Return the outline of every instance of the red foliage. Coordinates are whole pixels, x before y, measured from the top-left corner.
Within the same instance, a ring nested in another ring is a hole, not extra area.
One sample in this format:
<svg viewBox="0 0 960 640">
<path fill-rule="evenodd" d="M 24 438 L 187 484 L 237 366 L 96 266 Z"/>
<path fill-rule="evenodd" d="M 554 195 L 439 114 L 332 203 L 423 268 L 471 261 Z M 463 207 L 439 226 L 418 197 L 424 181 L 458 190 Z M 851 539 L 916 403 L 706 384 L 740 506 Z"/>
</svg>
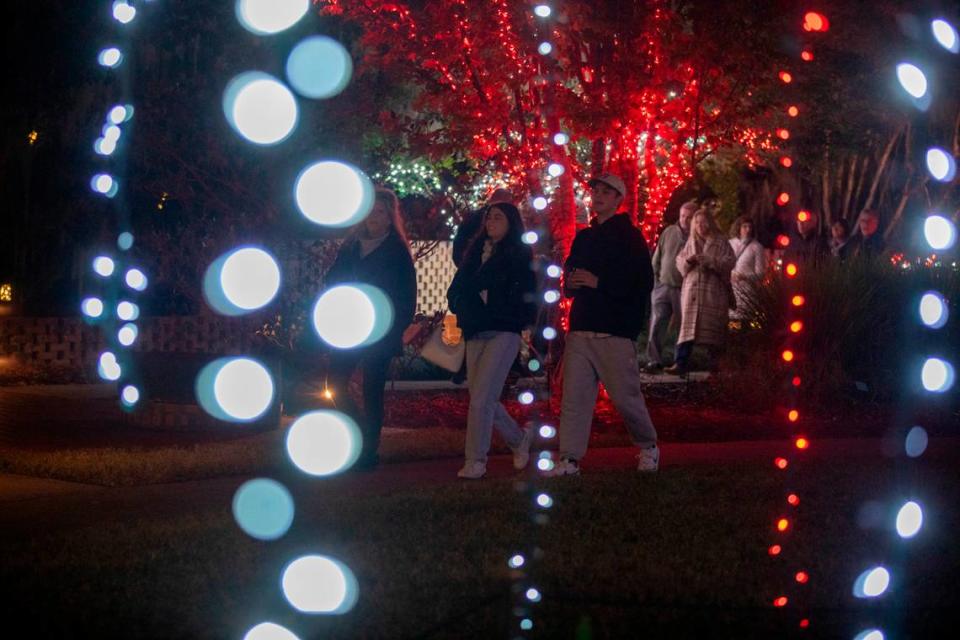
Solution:
<svg viewBox="0 0 960 640">
<path fill-rule="evenodd" d="M 400 117 L 379 119 L 402 129 L 414 149 L 433 157 L 463 155 L 482 167 L 507 173 L 521 192 L 537 192 L 548 161 L 565 165 L 549 215 L 555 242 L 565 249 L 574 231 L 574 187 L 602 170 L 620 173 L 628 186 L 626 204 L 632 213 L 640 212 L 648 237 L 653 237 L 671 193 L 691 175 L 698 162 L 720 147 L 737 142 L 757 149 L 769 144 L 770 135 L 756 131 L 756 121 L 764 112 L 761 88 L 777 84 L 776 67 L 756 29 L 743 28 L 758 17 L 734 10 L 719 15 L 708 6 L 685 6 L 683 16 L 666 0 L 610 4 L 571 0 L 558 7 L 547 21 L 536 17 L 527 3 L 503 1 L 431 0 L 385 3 L 374 0 L 328 0 L 319 3 L 324 14 L 338 14 L 362 26 L 358 74 L 374 74 L 417 87 L 416 95 Z M 554 146 L 551 136 L 562 129 L 579 145 Z M 539 42 L 552 43 L 550 55 L 537 53 Z M 742 30 L 731 35 L 731 20 Z"/>
</svg>

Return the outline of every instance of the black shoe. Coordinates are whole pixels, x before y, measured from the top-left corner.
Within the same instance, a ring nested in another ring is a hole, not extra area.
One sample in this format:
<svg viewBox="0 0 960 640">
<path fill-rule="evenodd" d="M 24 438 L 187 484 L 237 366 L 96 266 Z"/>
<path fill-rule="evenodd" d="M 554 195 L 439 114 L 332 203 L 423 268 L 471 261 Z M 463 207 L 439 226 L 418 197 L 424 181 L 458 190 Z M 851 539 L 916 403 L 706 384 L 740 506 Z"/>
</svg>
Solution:
<svg viewBox="0 0 960 640">
<path fill-rule="evenodd" d="M 663 373 L 672 375 L 681 376 L 686 375 L 688 371 L 686 366 L 679 363 L 675 363 L 672 365 L 664 369 Z"/>
</svg>

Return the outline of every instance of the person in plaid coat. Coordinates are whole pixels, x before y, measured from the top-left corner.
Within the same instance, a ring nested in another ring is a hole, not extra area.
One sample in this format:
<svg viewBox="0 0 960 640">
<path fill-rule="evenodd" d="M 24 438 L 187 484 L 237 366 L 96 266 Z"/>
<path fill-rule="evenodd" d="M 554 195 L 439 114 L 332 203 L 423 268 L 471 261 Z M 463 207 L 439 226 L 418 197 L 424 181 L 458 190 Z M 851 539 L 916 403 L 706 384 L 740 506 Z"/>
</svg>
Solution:
<svg viewBox="0 0 960 640">
<path fill-rule="evenodd" d="M 736 257 L 726 238 L 718 228 L 709 211 L 700 208 L 694 216 L 691 233 L 685 246 L 676 257 L 676 265 L 683 278 L 681 293 L 681 324 L 675 364 L 665 369 L 666 373 L 681 375 L 687 373 L 689 360 L 694 344 L 708 345 L 714 360 L 717 348 L 723 345 L 726 339 L 729 310 L 732 302 L 731 272 L 736 262 Z"/>
</svg>

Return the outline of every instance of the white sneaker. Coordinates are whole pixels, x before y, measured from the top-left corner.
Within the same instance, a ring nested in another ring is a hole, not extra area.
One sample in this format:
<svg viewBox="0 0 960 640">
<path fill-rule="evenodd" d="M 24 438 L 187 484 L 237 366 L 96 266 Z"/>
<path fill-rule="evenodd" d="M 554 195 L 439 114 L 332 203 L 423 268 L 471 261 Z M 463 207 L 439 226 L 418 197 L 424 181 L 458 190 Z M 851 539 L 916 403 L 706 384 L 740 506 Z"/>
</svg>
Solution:
<svg viewBox="0 0 960 640">
<path fill-rule="evenodd" d="M 638 455 L 636 456 L 638 460 L 638 471 L 643 472 L 657 472 L 659 465 L 659 449 L 655 444 L 653 447 L 646 449 L 642 449 Z"/>
<path fill-rule="evenodd" d="M 563 458 L 550 470 L 545 472 L 544 475 L 548 477 L 555 477 L 569 475 L 578 475 L 580 471 L 578 463 L 574 460 Z"/>
<path fill-rule="evenodd" d="M 529 462 L 530 450 L 533 440 L 534 432 L 532 428 L 523 429 L 523 436 L 521 441 L 513 451 L 513 465 L 516 470 L 521 470 L 525 468 Z"/>
<path fill-rule="evenodd" d="M 459 478 L 470 479 L 480 479 L 486 474 L 486 465 L 484 462 L 476 461 L 467 461 L 463 467 L 458 471 L 457 475 Z"/>
</svg>

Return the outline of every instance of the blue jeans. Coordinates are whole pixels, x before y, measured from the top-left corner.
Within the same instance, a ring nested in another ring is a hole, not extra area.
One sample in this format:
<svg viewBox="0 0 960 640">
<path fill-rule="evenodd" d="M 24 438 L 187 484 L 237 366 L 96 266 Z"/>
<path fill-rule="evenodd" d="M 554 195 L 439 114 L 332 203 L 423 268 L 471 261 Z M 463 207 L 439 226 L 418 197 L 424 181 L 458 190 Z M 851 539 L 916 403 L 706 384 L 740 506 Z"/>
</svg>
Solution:
<svg viewBox="0 0 960 640">
<path fill-rule="evenodd" d="M 506 410 L 500 400 L 506 378 L 519 351 L 520 334 L 487 330 L 466 341 L 467 382 L 470 396 L 465 447 L 465 457 L 467 461 L 486 462 L 494 424 L 510 448 L 518 447 L 523 437 L 523 432 Z"/>
</svg>

